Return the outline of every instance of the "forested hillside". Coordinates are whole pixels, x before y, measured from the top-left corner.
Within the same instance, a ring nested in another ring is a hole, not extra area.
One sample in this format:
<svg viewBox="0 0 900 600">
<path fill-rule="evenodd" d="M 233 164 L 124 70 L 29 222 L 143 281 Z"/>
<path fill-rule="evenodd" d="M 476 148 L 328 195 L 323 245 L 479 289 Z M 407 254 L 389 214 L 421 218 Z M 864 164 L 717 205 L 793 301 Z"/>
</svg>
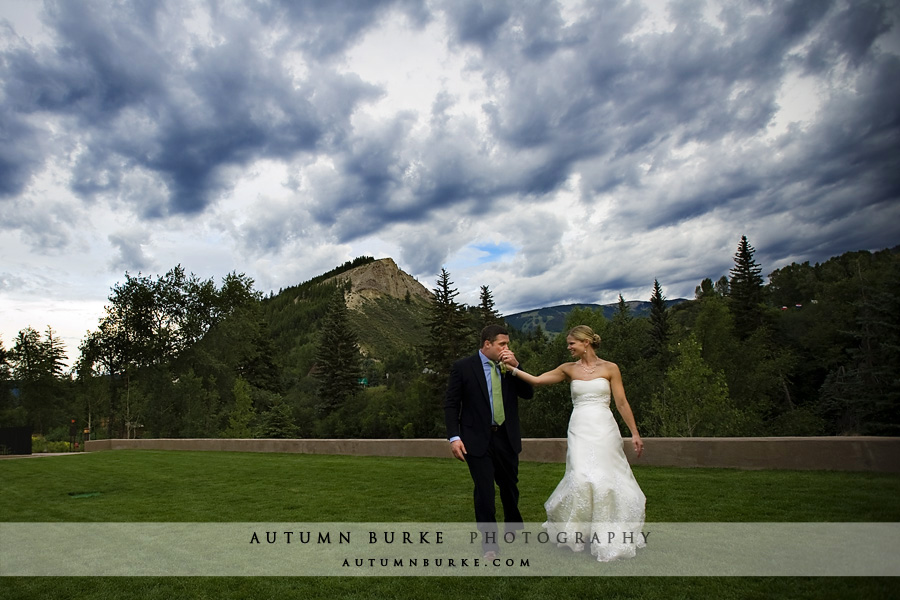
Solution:
<svg viewBox="0 0 900 600">
<path fill-rule="evenodd" d="M 112 288 L 104 316 L 76 350 L 65 349 L 51 328 L 42 333 L 28 327 L 6 346 L 0 343 L 0 426 L 27 426 L 48 440 L 67 440 L 71 420 L 94 437 L 443 437 L 442 394 L 450 362 L 476 348 L 476 334 L 485 323 L 500 321 L 489 285 L 482 286 L 480 306 L 460 305 L 450 274 L 443 270 L 430 292 L 388 260 L 360 257 L 316 278 L 263 298 L 248 277 L 234 272 L 217 283 L 188 274 L 179 266 L 158 277 L 128 275 Z M 619 364 L 643 436 L 900 435 L 900 257 L 896 250 L 850 252 L 819 264 L 791 264 L 771 271 L 766 284 L 748 239 L 739 242 L 730 273 L 699 281 L 694 299 L 673 304 L 663 296 L 664 282 L 655 282 L 653 295 L 640 304 L 650 312 L 640 316 L 624 298 L 614 307 L 550 307 L 560 332 L 576 324 L 590 324 L 603 338 L 600 355 Z M 526 315 L 534 327 L 512 332 L 512 346 L 529 372 L 542 372 L 568 360 L 563 336 L 547 335 L 538 310 Z M 564 436 L 570 407 L 566 385 L 540 388 L 534 400 L 523 404 L 523 432 L 527 437 Z M 68 353 L 78 354 L 70 373 L 62 366 Z"/>
<path fill-rule="evenodd" d="M 550 335 L 554 335 L 564 332 L 568 316 L 575 309 L 601 310 L 606 319 L 611 319 L 619 309 L 618 304 L 573 304 L 552 306 L 505 316 L 506 323 L 525 334 L 539 329 Z M 649 301 L 629 301 L 625 303 L 632 317 L 649 317 L 652 305 Z M 666 306 L 671 307 L 685 301 L 684 299 L 666 300 Z"/>
</svg>

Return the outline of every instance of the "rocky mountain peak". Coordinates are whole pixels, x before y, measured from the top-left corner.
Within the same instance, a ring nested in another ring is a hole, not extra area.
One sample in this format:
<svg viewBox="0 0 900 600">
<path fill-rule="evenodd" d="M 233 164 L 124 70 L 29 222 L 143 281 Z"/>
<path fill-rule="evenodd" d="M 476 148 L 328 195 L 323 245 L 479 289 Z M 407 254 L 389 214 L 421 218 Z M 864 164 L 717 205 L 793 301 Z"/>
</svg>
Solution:
<svg viewBox="0 0 900 600">
<path fill-rule="evenodd" d="M 350 280 L 352 289 L 347 298 L 347 306 L 351 309 L 356 309 L 366 302 L 385 296 L 392 297 L 403 300 L 409 292 L 410 298 L 431 301 L 433 294 L 414 278 L 400 269 L 392 258 L 383 258 L 349 270 L 327 280 L 329 282 L 340 280 Z"/>
</svg>

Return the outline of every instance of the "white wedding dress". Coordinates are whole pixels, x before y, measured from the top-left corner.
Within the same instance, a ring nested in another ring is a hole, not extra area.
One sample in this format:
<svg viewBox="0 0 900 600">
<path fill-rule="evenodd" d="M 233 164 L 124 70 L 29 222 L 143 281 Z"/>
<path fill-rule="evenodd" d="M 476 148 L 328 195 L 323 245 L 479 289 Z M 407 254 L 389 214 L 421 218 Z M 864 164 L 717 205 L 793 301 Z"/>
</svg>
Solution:
<svg viewBox="0 0 900 600">
<path fill-rule="evenodd" d="M 645 497 L 633 475 L 623 450 L 623 442 L 618 425 L 610 409 L 611 392 L 608 379 L 598 378 L 589 381 L 574 380 L 570 383 L 573 406 L 568 429 L 566 466 L 565 475 L 545 504 L 548 520 L 542 525 L 559 546 L 567 546 L 580 553 L 587 545 L 599 562 L 634 557 L 637 548 L 645 545 L 641 532 L 645 516 Z"/>
</svg>

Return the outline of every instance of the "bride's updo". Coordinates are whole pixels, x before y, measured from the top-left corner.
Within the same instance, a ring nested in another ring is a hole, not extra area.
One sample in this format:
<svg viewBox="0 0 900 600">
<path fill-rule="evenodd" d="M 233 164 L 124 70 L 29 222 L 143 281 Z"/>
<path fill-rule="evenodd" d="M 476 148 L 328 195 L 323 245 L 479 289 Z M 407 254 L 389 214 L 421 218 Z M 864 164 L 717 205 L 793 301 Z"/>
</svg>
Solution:
<svg viewBox="0 0 900 600">
<path fill-rule="evenodd" d="M 572 337 L 580 341 L 589 343 L 595 350 L 599 348 L 602 339 L 588 326 L 584 325 L 580 325 L 573 328 L 568 332 L 567 337 Z"/>
</svg>

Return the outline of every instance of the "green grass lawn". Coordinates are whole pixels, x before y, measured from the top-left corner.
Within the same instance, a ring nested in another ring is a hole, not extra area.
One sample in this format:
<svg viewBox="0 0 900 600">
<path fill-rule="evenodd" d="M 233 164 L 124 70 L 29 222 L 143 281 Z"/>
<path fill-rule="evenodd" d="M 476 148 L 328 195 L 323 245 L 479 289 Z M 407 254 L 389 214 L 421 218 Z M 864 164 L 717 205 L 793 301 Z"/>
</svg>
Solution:
<svg viewBox="0 0 900 600">
<path fill-rule="evenodd" d="M 71 456 L 0 461 L 0 520 L 10 522 L 471 522 L 471 484 L 466 466 L 450 459 L 409 459 L 248 453 L 117 451 Z M 5 578 L 0 581 L 0 598 L 336 598 L 406 597 L 447 599 L 459 595 L 496 598 L 770 598 L 887 598 L 900 596 L 900 585 L 892 578 L 670 578 L 452 577 L 266 578 Z M 647 522 L 793 522 L 900 521 L 900 476 L 862 473 L 786 471 L 751 471 L 636 467 L 635 474 L 648 499 Z M 562 464 L 522 463 L 520 470 L 522 515 L 527 522 L 543 522 L 542 503 L 558 483 L 564 469 Z"/>
</svg>

